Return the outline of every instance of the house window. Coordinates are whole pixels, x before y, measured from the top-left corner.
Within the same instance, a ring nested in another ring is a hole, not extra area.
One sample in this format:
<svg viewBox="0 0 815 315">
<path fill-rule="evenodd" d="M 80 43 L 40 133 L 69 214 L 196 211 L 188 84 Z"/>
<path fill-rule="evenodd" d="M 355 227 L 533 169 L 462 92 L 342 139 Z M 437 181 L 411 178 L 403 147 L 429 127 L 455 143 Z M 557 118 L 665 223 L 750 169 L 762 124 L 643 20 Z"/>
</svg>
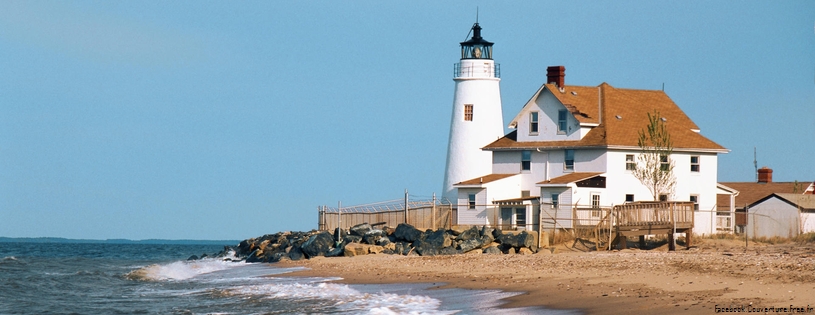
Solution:
<svg viewBox="0 0 815 315">
<path fill-rule="evenodd" d="M 594 217 L 599 217 L 600 215 L 600 210 L 599 212 L 600 206 L 600 195 L 598 194 L 591 194 L 591 208 L 593 209 L 591 212 L 591 216 Z"/>
<path fill-rule="evenodd" d="M 558 134 L 564 134 L 566 133 L 567 125 L 567 111 L 565 110 L 559 110 L 558 115 Z"/>
<path fill-rule="evenodd" d="M 625 197 L 625 202 L 633 202 L 634 200 L 634 195 L 632 194 L 626 194 Z"/>
<path fill-rule="evenodd" d="M 554 209 L 558 208 L 559 202 L 559 194 L 551 194 L 552 206 L 553 210 Z"/>
<path fill-rule="evenodd" d="M 690 159 L 690 171 L 693 172 L 699 172 L 700 170 L 700 163 L 699 156 L 691 156 Z"/>
<path fill-rule="evenodd" d="M 521 170 L 524 171 L 529 171 L 531 168 L 531 151 L 524 150 L 522 153 Z"/>
<path fill-rule="evenodd" d="M 530 124 L 529 126 L 530 130 L 530 134 L 537 134 L 538 132 L 538 112 L 531 112 L 530 115 Z"/>
<path fill-rule="evenodd" d="M 670 170 L 670 166 L 669 157 L 666 155 L 661 155 L 660 158 L 660 169 L 663 171 L 668 171 Z"/>
<path fill-rule="evenodd" d="M 467 121 L 472 121 L 473 119 L 473 105 L 471 104 L 465 104 L 464 107 L 464 120 Z"/>
<path fill-rule="evenodd" d="M 690 195 L 690 196 L 689 200 L 694 203 L 694 211 L 699 211 L 698 196 L 699 195 Z"/>
<path fill-rule="evenodd" d="M 526 219 L 525 221 L 526 213 L 526 209 L 524 208 L 516 208 L 515 223 L 516 226 L 518 226 L 522 227 L 526 225 Z"/>
<path fill-rule="evenodd" d="M 468 209 L 471 210 L 475 210 L 476 204 L 476 194 L 472 193 L 471 192 L 468 196 Z"/>
<path fill-rule="evenodd" d="M 568 171 L 570 171 L 574 170 L 574 150 L 572 149 L 567 149 L 566 151 L 565 149 L 564 169 Z"/>
<path fill-rule="evenodd" d="M 668 201 L 668 195 L 664 194 L 660 194 L 659 197 L 659 201 Z"/>
<path fill-rule="evenodd" d="M 626 164 L 625 163 L 626 170 L 632 171 L 636 169 L 636 164 L 634 160 L 634 156 L 633 154 L 629 154 L 625 156 L 625 160 Z"/>
</svg>

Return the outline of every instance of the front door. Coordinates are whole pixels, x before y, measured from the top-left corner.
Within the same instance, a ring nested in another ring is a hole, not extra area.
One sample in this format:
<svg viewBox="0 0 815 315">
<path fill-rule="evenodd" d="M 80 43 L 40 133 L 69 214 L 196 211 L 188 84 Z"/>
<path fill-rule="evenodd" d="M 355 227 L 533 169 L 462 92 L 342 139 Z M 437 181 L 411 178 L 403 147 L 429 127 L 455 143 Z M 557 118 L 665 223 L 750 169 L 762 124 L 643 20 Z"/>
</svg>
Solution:
<svg viewBox="0 0 815 315">
<path fill-rule="evenodd" d="M 501 227 L 501 229 L 511 229 L 512 227 L 512 221 L 513 209 L 511 208 L 501 208 L 501 222 L 499 223 Z"/>
</svg>

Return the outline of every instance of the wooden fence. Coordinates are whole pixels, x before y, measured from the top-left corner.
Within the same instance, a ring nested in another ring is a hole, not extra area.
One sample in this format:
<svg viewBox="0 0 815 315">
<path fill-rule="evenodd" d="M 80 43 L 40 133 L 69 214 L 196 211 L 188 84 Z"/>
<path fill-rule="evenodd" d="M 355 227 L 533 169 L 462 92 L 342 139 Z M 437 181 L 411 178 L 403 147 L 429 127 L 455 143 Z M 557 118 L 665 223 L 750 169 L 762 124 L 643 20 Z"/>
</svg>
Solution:
<svg viewBox="0 0 815 315">
<path fill-rule="evenodd" d="M 449 229 L 453 226 L 455 216 L 453 210 L 449 204 L 434 205 L 413 207 L 408 207 L 407 211 L 390 209 L 376 210 L 362 212 L 351 209 L 341 209 L 337 212 L 335 208 L 329 209 L 325 207 L 320 208 L 318 217 L 320 230 L 332 231 L 339 227 L 346 229 L 359 224 L 366 223 L 372 224 L 381 223 L 385 226 L 395 227 L 401 223 L 407 223 L 421 230 L 430 229 L 436 230 L 440 228 Z"/>
</svg>

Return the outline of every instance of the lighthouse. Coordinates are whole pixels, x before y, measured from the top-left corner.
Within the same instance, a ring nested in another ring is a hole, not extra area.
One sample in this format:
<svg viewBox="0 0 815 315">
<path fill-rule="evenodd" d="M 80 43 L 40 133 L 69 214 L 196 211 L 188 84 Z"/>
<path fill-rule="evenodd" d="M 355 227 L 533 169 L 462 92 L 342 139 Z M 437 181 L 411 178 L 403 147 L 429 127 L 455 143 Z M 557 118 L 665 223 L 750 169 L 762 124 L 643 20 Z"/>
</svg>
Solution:
<svg viewBox="0 0 815 315">
<path fill-rule="evenodd" d="M 453 101 L 443 192 L 443 197 L 455 204 L 457 198 L 455 184 L 467 180 L 487 175 L 492 173 L 492 153 L 480 149 L 503 136 L 503 119 L 499 85 L 500 79 L 500 67 L 493 59 L 493 43 L 482 39 L 481 28 L 477 22 L 471 27 L 472 37 L 466 41 L 460 43 L 461 51 L 460 61 L 454 65 L 454 75 L 455 89 Z"/>
</svg>

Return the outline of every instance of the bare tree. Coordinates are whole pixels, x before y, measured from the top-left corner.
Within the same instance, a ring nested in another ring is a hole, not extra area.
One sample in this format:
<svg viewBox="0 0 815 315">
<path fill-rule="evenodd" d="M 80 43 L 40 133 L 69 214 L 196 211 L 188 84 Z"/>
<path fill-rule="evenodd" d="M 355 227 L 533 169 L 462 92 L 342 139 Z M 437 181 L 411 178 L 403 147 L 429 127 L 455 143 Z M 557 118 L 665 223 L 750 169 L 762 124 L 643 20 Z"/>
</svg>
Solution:
<svg viewBox="0 0 815 315">
<path fill-rule="evenodd" d="M 655 201 L 659 200 L 661 195 L 672 196 L 675 190 L 676 180 L 675 176 L 673 172 L 674 164 L 670 157 L 673 149 L 671 138 L 664 120 L 660 116 L 658 112 L 654 111 L 653 115 L 648 113 L 649 122 L 648 126 L 643 130 L 639 131 L 638 145 L 641 149 L 633 175 L 644 185 L 649 189 Z"/>
</svg>

